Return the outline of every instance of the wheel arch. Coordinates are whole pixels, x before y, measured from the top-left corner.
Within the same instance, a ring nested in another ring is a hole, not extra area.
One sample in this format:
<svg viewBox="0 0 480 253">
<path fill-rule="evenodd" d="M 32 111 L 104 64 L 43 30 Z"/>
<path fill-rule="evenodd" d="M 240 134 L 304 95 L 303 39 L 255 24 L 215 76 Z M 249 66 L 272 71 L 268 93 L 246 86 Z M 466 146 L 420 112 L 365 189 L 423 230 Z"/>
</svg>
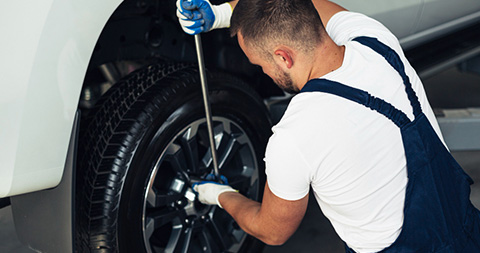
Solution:
<svg viewBox="0 0 480 253">
<path fill-rule="evenodd" d="M 8 165 L 1 168 L 7 176 L 3 177 L 0 184 L 0 196 L 11 196 L 51 188 L 59 184 L 65 165 L 70 137 L 85 72 L 95 44 L 102 29 L 110 16 L 122 1 L 102 1 L 88 0 L 79 2 L 74 0 L 62 1 L 53 0 L 38 6 L 37 11 L 42 13 L 31 17 L 12 17 L 12 22 L 27 22 L 26 31 L 7 31 L 13 33 L 18 32 L 22 35 L 9 37 L 17 41 L 24 51 L 20 54 L 7 55 L 3 58 L 11 61 L 12 75 L 7 77 L 7 81 L 12 80 L 12 84 L 4 83 L 13 89 L 7 102 L 11 105 L 2 119 L 1 125 L 8 125 L 12 128 L 8 136 L 1 136 L 2 143 L 12 145 L 7 145 L 13 154 L 5 158 Z M 19 7 L 12 4 L 7 8 L 11 10 Z M 12 16 L 20 14 L 15 11 Z"/>
<path fill-rule="evenodd" d="M 91 101 L 83 101 L 86 107 L 92 107 L 105 91 L 115 84 L 122 78 L 139 68 L 155 63 L 161 62 L 165 63 L 174 62 L 197 64 L 195 47 L 193 36 L 187 34 L 182 30 L 175 13 L 176 5 L 174 0 L 165 1 L 155 0 L 124 0 L 112 15 L 106 24 L 96 44 L 86 73 L 86 77 L 82 89 L 90 94 L 97 93 L 90 97 Z M 205 64 L 209 70 L 219 70 L 242 79 L 253 86 L 259 95 L 266 99 L 272 96 L 283 96 L 284 94 L 261 69 L 252 65 L 248 60 L 238 45 L 237 38 L 231 38 L 228 29 L 219 29 L 202 34 L 203 47 L 205 58 Z M 212 0 L 213 4 L 222 2 L 224 0 Z"/>
<path fill-rule="evenodd" d="M 17 234 L 22 242 L 35 250 L 49 252 L 73 252 L 72 241 L 74 203 L 72 198 L 74 185 L 73 180 L 79 118 L 78 104 L 86 70 L 96 43 L 105 24 L 120 4 L 122 0 L 106 1 L 86 0 L 81 2 L 72 0 L 54 0 L 40 3 L 35 10 L 43 14 L 32 16 L 13 11 L 13 16 L 18 15 L 13 21 L 27 22 L 26 31 L 18 31 L 29 38 L 18 41 L 25 51 L 18 58 L 14 50 L 3 58 L 12 63 L 10 68 L 20 67 L 21 74 L 18 69 L 10 71 L 12 75 L 7 77 L 6 81 L 13 80 L 13 75 L 21 75 L 25 77 L 13 82 L 15 91 L 9 102 L 9 110 L 0 112 L 3 117 L 0 125 L 7 125 L 16 130 L 7 136 L 0 136 L 0 140 L 13 150 L 14 154 L 5 163 L 13 165 L 2 167 L 2 171 L 7 173 L 8 177 L 0 177 L 0 196 L 12 196 L 12 207 Z M 22 2 L 10 7 L 32 9 Z"/>
</svg>

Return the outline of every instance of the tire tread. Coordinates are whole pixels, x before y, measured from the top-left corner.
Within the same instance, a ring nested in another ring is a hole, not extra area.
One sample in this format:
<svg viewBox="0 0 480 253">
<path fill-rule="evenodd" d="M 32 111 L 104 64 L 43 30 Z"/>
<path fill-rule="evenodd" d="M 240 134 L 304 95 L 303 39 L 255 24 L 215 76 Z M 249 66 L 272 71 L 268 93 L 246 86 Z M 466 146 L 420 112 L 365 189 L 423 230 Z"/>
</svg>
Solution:
<svg viewBox="0 0 480 253">
<path fill-rule="evenodd" d="M 198 71 L 190 65 L 180 64 L 155 64 L 131 74 L 110 89 L 99 101 L 92 111 L 86 122 L 82 122 L 82 128 L 79 151 L 80 155 L 77 178 L 77 200 L 78 206 L 76 220 L 76 249 L 80 252 L 118 252 L 119 248 L 117 238 L 118 224 L 117 220 L 119 212 L 121 196 L 128 169 L 138 145 L 148 128 L 154 120 L 154 114 L 164 110 L 165 105 L 170 105 L 176 97 L 184 95 L 189 88 L 186 84 L 197 83 Z M 253 101 L 259 101 L 259 109 L 264 106 L 253 88 L 241 82 L 233 83 L 230 88 L 240 90 L 249 96 L 254 96 Z M 220 94 L 223 90 L 213 90 L 211 94 Z M 221 74 L 214 74 L 220 76 L 228 76 Z M 264 114 L 268 117 L 266 108 Z M 233 78 L 227 78 L 230 82 Z"/>
<path fill-rule="evenodd" d="M 156 64 L 148 67 L 146 71 L 138 71 L 130 75 L 110 89 L 99 101 L 92 111 L 93 115 L 82 133 L 80 148 L 81 159 L 79 165 L 80 171 L 77 178 L 85 178 L 78 185 L 77 191 L 82 192 L 76 196 L 80 207 L 77 211 L 77 224 L 76 249 L 80 252 L 114 252 L 119 251 L 111 245 L 117 245 L 115 232 L 117 224 L 116 222 L 121 190 L 125 172 L 121 168 L 130 162 L 132 155 L 132 143 L 136 142 L 135 138 L 151 119 L 145 111 L 143 111 L 145 100 L 139 98 L 150 87 L 163 78 L 179 70 L 184 69 L 190 65 L 178 63 L 179 64 Z M 112 187 L 103 187 L 107 185 Z"/>
</svg>

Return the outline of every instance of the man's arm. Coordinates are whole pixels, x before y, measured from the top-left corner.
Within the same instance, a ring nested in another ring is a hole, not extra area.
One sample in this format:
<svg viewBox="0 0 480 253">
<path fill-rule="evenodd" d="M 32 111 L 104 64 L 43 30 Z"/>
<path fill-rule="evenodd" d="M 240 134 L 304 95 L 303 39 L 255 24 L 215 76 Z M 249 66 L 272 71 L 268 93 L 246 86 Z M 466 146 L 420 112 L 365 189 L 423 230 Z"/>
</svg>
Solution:
<svg viewBox="0 0 480 253">
<path fill-rule="evenodd" d="M 232 7 L 233 10 L 238 2 L 238 0 L 232 0 L 234 1 L 230 1 L 229 3 Z"/>
<path fill-rule="evenodd" d="M 326 25 L 332 16 L 341 11 L 346 11 L 346 9 L 340 6 L 335 3 L 325 0 L 312 0 L 313 3 L 323 22 L 324 26 L 326 26 Z M 232 6 L 233 10 L 238 2 L 238 0 L 234 0 L 228 3 Z"/>
<path fill-rule="evenodd" d="M 308 194 L 300 200 L 292 201 L 285 200 L 274 195 L 266 183 L 262 203 L 251 200 L 240 194 L 235 192 L 226 192 L 221 194 L 218 198 L 221 205 L 235 220 L 242 229 L 246 232 L 261 240 L 265 243 L 271 245 L 282 245 L 295 232 L 304 216 L 308 203 Z"/>
<path fill-rule="evenodd" d="M 331 17 L 337 13 L 341 11 L 346 11 L 346 9 L 335 3 L 325 0 L 312 0 L 313 3 L 316 9 L 319 14 L 321 19 L 324 26 L 326 26 Z"/>
<path fill-rule="evenodd" d="M 224 28 L 229 26 L 229 21 L 233 10 L 238 2 L 238 0 L 231 1 L 226 4 L 216 5 L 212 5 L 206 0 L 189 1 L 184 4 L 185 0 L 177 0 L 177 16 L 182 27 L 185 32 L 192 35 L 218 28 Z M 325 0 L 312 0 L 312 1 L 320 16 L 324 25 L 325 26 L 333 15 L 338 12 L 346 9 L 332 2 Z"/>
</svg>

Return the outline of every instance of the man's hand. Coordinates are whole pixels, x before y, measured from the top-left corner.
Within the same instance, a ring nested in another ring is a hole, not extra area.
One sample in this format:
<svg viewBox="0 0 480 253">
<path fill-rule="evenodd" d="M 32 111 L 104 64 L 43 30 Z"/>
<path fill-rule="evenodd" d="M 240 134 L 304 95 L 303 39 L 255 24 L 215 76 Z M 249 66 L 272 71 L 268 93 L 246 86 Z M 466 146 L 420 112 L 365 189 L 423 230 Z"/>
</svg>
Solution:
<svg viewBox="0 0 480 253">
<path fill-rule="evenodd" d="M 192 187 L 194 191 L 198 193 L 198 198 L 201 203 L 209 205 L 217 205 L 222 208 L 223 208 L 220 203 L 218 199 L 220 195 L 225 192 L 238 192 L 238 191 L 229 186 L 227 179 L 223 176 L 221 176 L 222 181 L 225 184 L 221 184 L 210 180 L 215 180 L 215 176 L 210 175 L 205 179 L 209 181 L 205 181 L 198 183 L 194 183 Z"/>
<path fill-rule="evenodd" d="M 229 3 L 224 3 L 220 5 L 213 5 L 207 0 L 177 0 L 177 16 L 181 25 L 183 30 L 188 34 L 193 35 L 219 28 L 225 28 L 230 26 L 230 19 L 233 9 Z"/>
</svg>

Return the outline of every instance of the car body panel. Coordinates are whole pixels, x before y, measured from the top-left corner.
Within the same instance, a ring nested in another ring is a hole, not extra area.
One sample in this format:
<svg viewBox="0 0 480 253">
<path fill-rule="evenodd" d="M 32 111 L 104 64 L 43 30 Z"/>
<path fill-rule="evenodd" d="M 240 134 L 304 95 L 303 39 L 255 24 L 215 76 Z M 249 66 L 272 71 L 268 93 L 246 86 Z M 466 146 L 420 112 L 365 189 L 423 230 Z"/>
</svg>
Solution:
<svg viewBox="0 0 480 253">
<path fill-rule="evenodd" d="M 10 196 L 54 187 L 59 183 L 64 169 L 73 122 L 86 70 L 96 42 L 104 26 L 108 19 L 121 2 L 120 0 L 103 1 L 89 0 L 82 1 L 66 0 L 57 0 L 37 1 L 0 1 L 0 13 L 2 41 L 0 48 L 0 67 L 2 71 L 0 101 L 0 144 L 0 197 Z"/>
<path fill-rule="evenodd" d="M 334 0 L 332 1 L 351 11 L 359 12 L 374 18 L 382 23 L 387 27 L 400 39 L 405 38 L 412 34 L 414 29 L 418 23 L 423 5 L 423 0 L 417 0 L 394 1 L 376 0 L 358 1 L 346 0 Z M 371 7 L 375 5 L 375 9 Z"/>
<path fill-rule="evenodd" d="M 445 0 L 423 0 L 425 1 L 417 27 L 414 29 L 414 33 L 401 41 L 404 48 L 409 48 L 424 42 L 433 40 L 445 34 L 480 21 L 480 1 L 476 0 L 459 0 L 455 1 Z"/>
<path fill-rule="evenodd" d="M 63 173 L 74 119 L 86 71 L 96 43 L 104 26 L 122 1 L 116 0 L 103 1 L 91 0 L 77 1 L 73 0 L 29 0 L 25 1 L 0 1 L 0 32 L 3 38 L 0 42 L 0 70 L 0 87 L 2 91 L 0 95 L 0 165 L 0 197 L 11 196 L 55 187 L 59 183 Z M 364 13 L 380 21 L 396 34 L 405 48 L 412 47 L 421 42 L 452 29 L 480 20 L 480 0 L 462 0 L 453 2 L 448 0 L 414 0 L 396 1 L 374 0 L 359 1 L 353 0 L 333 0 L 337 3 L 350 10 Z M 445 7 L 450 11 L 445 14 Z M 173 16 L 174 9 L 171 3 Z"/>
<path fill-rule="evenodd" d="M 453 1 L 449 0 L 423 0 L 425 1 L 424 5 L 418 25 L 414 31 L 416 33 L 418 33 L 430 29 L 439 25 L 447 23 L 460 17 L 467 17 L 472 14 L 479 13 L 480 11 L 480 1 L 476 0 L 457 0 Z"/>
<path fill-rule="evenodd" d="M 363 13 L 376 19 L 381 22 L 393 32 L 397 37 L 405 50 L 412 48 L 420 44 L 434 39 L 440 36 L 471 24 L 480 21 L 480 1 L 476 0 L 460 0 L 456 1 L 444 0 L 417 0 L 395 1 L 373 0 L 362 1 L 342 0 L 331 0 L 349 10 Z"/>
</svg>

